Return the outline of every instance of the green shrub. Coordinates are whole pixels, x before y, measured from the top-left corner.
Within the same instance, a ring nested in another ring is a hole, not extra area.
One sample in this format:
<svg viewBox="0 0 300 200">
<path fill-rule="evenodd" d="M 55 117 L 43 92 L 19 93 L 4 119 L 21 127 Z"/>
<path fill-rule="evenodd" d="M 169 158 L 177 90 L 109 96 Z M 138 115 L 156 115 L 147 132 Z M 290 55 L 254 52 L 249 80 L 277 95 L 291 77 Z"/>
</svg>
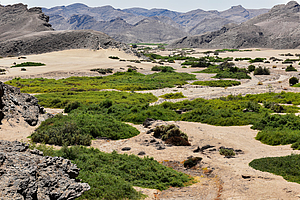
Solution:
<svg viewBox="0 0 300 200">
<path fill-rule="evenodd" d="M 11 68 L 16 67 L 22 67 L 37 66 L 45 66 L 45 64 L 43 63 L 29 62 L 24 62 L 24 63 L 13 65 L 15 66 L 11 66 Z"/>
<path fill-rule="evenodd" d="M 226 157 L 231 157 L 235 156 L 235 153 L 233 149 L 224 148 L 220 148 L 219 153 L 221 154 L 219 155 L 224 155 Z"/>
<path fill-rule="evenodd" d="M 299 83 L 299 79 L 295 77 L 293 77 L 289 79 L 289 83 L 291 87 L 292 86 L 298 83 Z"/>
<path fill-rule="evenodd" d="M 289 66 L 284 70 L 288 72 L 291 71 L 297 71 L 297 69 L 296 69 L 291 65 Z"/>
<path fill-rule="evenodd" d="M 200 85 L 214 87 L 230 87 L 242 84 L 238 81 L 226 80 L 218 80 L 216 81 L 199 81 L 193 82 L 193 85 Z"/>
<path fill-rule="evenodd" d="M 131 126 L 120 122 L 116 120 L 112 117 L 108 115 L 94 114 L 96 113 L 80 112 L 76 111 L 77 112 L 71 113 L 67 116 L 60 115 L 56 115 L 54 118 L 48 119 L 41 124 L 36 131 L 31 136 L 32 141 L 42 143 L 60 145 L 90 145 L 92 138 L 103 137 L 115 140 L 122 139 L 130 138 L 139 134 L 139 131 Z"/>
<path fill-rule="evenodd" d="M 79 102 L 77 101 L 74 102 L 68 103 L 64 110 L 65 113 L 70 113 L 71 111 L 76 109 L 80 107 L 81 106 L 83 105 Z"/>
<path fill-rule="evenodd" d="M 168 93 L 160 96 L 161 98 L 168 99 L 174 99 L 187 98 L 181 93 L 183 92 L 179 92 L 177 93 Z"/>
<path fill-rule="evenodd" d="M 257 159 L 249 163 L 249 167 L 250 166 L 255 169 L 258 170 L 265 172 L 269 172 L 281 176 L 288 181 L 293 182 L 300 183 L 300 173 L 299 169 L 300 165 L 300 155 L 288 155 L 290 156 L 280 157 L 273 157 Z"/>
</svg>

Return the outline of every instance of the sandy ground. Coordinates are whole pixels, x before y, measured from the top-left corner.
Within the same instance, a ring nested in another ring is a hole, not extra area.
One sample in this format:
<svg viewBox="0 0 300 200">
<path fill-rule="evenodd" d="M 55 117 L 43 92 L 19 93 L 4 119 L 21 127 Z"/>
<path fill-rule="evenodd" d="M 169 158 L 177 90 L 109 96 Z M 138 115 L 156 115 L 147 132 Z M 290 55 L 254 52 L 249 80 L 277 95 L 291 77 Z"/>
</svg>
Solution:
<svg viewBox="0 0 300 200">
<path fill-rule="evenodd" d="M 189 136 L 192 147 L 177 147 L 167 146 L 162 150 L 157 150 L 157 145 L 145 145 L 145 140 L 154 139 L 150 134 L 146 134 L 147 129 L 139 125 L 134 125 L 142 134 L 130 139 L 116 141 L 94 140 L 92 146 L 106 152 L 118 151 L 123 154 L 122 148 L 131 146 L 131 150 L 124 153 L 137 154 L 142 151 L 159 161 L 167 160 L 182 162 L 190 156 L 198 156 L 203 158 L 202 164 L 200 168 L 212 170 L 209 175 L 198 178 L 199 182 L 191 186 L 183 188 L 171 188 L 167 191 L 161 192 L 154 190 L 137 188 L 149 195 L 149 199 L 250 199 L 300 199 L 300 184 L 286 182 L 282 177 L 252 169 L 248 164 L 254 159 L 266 157 L 290 155 L 292 153 L 300 153 L 291 149 L 289 145 L 272 147 L 261 143 L 253 138 L 258 134 L 248 126 L 232 127 L 217 127 L 199 123 L 183 122 L 159 122 L 160 124 L 167 123 L 175 123 Z M 11 58 L 0 59 L 0 68 L 8 68 L 8 74 L 0 76 L 0 81 L 8 80 L 14 77 L 47 77 L 60 78 L 75 75 L 99 75 L 88 70 L 95 68 L 113 68 L 120 71 L 128 65 L 138 66 L 140 73 L 151 73 L 151 69 L 156 63 L 140 63 L 122 62 L 108 58 L 108 56 L 116 56 L 128 60 L 138 58 L 116 50 L 102 50 L 98 51 L 82 50 L 67 50 L 69 51 L 56 52 L 38 55 L 28 55 L 26 60 Z M 286 91 L 299 92 L 300 88 L 291 88 L 288 84 L 288 79 L 293 76 L 299 76 L 297 71 L 286 73 L 283 68 L 287 66 L 276 62 L 268 64 L 260 64 L 271 68 L 270 76 L 252 76 L 251 80 L 243 80 L 240 86 L 225 88 L 213 88 L 198 86 L 186 85 L 182 88 L 170 88 L 158 90 L 140 92 L 151 92 L 157 96 L 172 92 L 182 92 L 189 100 L 200 97 L 209 99 L 232 94 L 240 94 L 259 93 L 273 91 L 277 92 Z M 26 141 L 28 136 L 38 127 L 31 127 L 22 122 L 18 125 L 12 125 L 4 121 L 0 128 L 0 139 L 11 140 L 21 140 Z M 284 57 L 278 55 L 282 53 L 300 53 L 300 50 L 267 50 L 261 49 L 261 51 L 225 53 L 218 56 L 223 57 L 275 57 L 283 59 L 297 57 Z M 192 153 L 196 148 L 211 144 L 216 149 L 222 146 L 243 150 L 243 154 L 239 154 L 231 159 L 225 158 L 216 151 L 207 150 L 202 153 Z M 27 67 L 27 72 L 21 72 L 19 68 L 9 68 L 14 62 L 19 63 L 27 61 L 47 63 L 45 67 Z M 197 71 L 200 69 L 181 68 L 180 63 L 168 64 L 181 72 Z M 196 74 L 197 80 L 211 80 L 212 74 Z M 235 63 L 242 68 L 250 64 L 244 61 Z M 47 111 L 54 114 L 61 113 L 62 110 L 51 109 Z M 167 55 L 171 53 L 165 51 L 159 53 Z M 206 50 L 195 49 L 198 53 Z M 197 57 L 204 54 L 192 54 Z M 158 104 L 166 100 L 159 99 Z M 294 67 L 300 69 L 295 62 Z M 264 85 L 257 85 L 261 81 Z M 272 68 L 273 64 L 278 67 Z"/>
</svg>

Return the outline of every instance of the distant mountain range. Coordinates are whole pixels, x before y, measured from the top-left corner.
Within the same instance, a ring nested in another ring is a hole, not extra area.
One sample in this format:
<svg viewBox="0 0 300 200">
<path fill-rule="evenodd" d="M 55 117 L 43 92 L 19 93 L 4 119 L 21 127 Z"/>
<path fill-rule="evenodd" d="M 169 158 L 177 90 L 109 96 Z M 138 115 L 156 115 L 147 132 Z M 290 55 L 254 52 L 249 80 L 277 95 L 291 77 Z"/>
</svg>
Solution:
<svg viewBox="0 0 300 200">
<path fill-rule="evenodd" d="M 178 48 L 182 47 L 205 48 L 266 48 L 289 49 L 300 48 L 300 5 L 295 1 L 290 1 L 289 3 L 275 6 L 267 13 L 260 15 L 245 22 L 239 25 L 228 25 L 217 31 L 197 36 L 189 36 L 179 39 L 168 46 Z"/>
<path fill-rule="evenodd" d="M 248 20 L 258 15 L 266 13 L 270 10 L 266 9 L 246 9 L 241 6 L 234 6 L 227 10 L 220 12 L 215 10 L 213 11 L 206 11 L 199 9 L 191 11 L 186 13 L 182 13 L 165 9 L 149 9 L 151 10 L 140 8 L 120 9 L 116 9 L 111 6 L 93 7 L 89 7 L 86 5 L 78 3 L 67 6 L 60 6 L 48 9 L 43 7 L 43 12 L 51 18 L 49 22 L 55 30 L 71 30 L 90 29 L 104 32 L 105 33 L 122 42 L 128 43 L 145 42 L 165 42 L 187 36 L 197 35 L 218 30 L 225 25 L 230 23 L 239 24 Z"/>
</svg>

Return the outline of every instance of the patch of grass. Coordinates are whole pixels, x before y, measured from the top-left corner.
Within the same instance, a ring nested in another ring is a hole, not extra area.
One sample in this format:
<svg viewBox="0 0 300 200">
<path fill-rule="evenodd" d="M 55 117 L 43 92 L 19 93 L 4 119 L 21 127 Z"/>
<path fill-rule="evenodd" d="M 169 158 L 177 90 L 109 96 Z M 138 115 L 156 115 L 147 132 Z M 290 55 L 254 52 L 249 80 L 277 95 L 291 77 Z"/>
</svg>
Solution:
<svg viewBox="0 0 300 200">
<path fill-rule="evenodd" d="M 292 144 L 292 148 L 296 149 L 300 149 L 300 117 L 296 116 L 292 114 L 287 114 L 289 115 L 268 115 L 264 116 L 261 120 L 255 123 L 254 124 L 252 128 L 260 130 L 261 131 L 257 134 L 256 139 L 261 141 L 263 143 L 270 145 L 283 145 Z"/>
<path fill-rule="evenodd" d="M 30 62 L 23 62 L 25 63 L 18 64 L 11 66 L 11 68 L 18 67 L 22 67 L 37 66 L 45 66 L 45 64 L 44 63 Z"/>
<path fill-rule="evenodd" d="M 164 88 L 171 88 L 177 85 L 182 85 L 187 84 L 186 80 L 195 80 L 195 75 L 187 74 L 189 73 L 163 72 L 146 75 L 133 71 L 131 72 L 118 72 L 112 75 L 107 76 L 103 77 L 72 77 L 58 80 L 52 79 L 37 78 L 33 79 L 24 79 L 16 78 L 12 80 L 6 82 L 6 84 L 21 88 L 21 91 L 27 93 L 47 93 L 54 92 L 77 91 L 95 91 L 103 89 L 116 89 L 124 91 L 150 90 Z"/>
<path fill-rule="evenodd" d="M 68 92 L 64 92 L 48 93 L 36 95 L 35 96 L 39 101 L 39 105 L 49 108 L 62 108 L 66 107 L 69 103 L 76 102 L 76 101 L 84 105 L 97 104 L 102 102 L 108 98 L 113 103 L 119 104 L 123 103 L 125 104 L 132 105 L 155 102 L 158 99 L 151 93 L 144 93 L 146 94 L 138 93 L 127 92 L 107 91 L 101 91 L 75 92 L 70 91 Z"/>
<path fill-rule="evenodd" d="M 160 96 L 161 98 L 168 99 L 174 99 L 187 98 L 181 93 L 183 92 L 179 92 L 177 93 L 168 93 Z"/>
<path fill-rule="evenodd" d="M 299 169 L 300 165 L 300 155 L 288 155 L 290 156 L 280 157 L 272 157 L 257 159 L 249 163 L 250 164 L 248 165 L 257 170 L 264 171 L 262 172 L 267 172 L 282 176 L 284 179 L 290 182 L 295 182 L 300 184 L 300 173 Z"/>
<path fill-rule="evenodd" d="M 229 87 L 238 85 L 242 84 L 238 81 L 226 80 L 215 80 L 213 81 L 199 81 L 193 82 L 193 85 L 200 85 L 214 87 Z"/>
<path fill-rule="evenodd" d="M 113 73 L 113 69 L 111 68 L 105 68 L 107 69 L 101 68 L 95 68 L 97 69 L 92 69 L 89 71 L 95 71 L 101 74 Z"/>
<path fill-rule="evenodd" d="M 288 66 L 285 70 L 286 72 L 293 71 L 297 71 L 297 69 L 292 66 L 291 64 L 290 66 Z"/>
</svg>

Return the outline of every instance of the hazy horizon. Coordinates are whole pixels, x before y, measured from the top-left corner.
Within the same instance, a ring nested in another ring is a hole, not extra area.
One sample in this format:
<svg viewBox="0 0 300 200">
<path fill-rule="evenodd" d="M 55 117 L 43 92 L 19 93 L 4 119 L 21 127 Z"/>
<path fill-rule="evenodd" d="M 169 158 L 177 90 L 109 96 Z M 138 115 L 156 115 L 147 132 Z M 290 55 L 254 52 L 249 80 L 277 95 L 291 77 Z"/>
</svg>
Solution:
<svg viewBox="0 0 300 200">
<path fill-rule="evenodd" d="M 267 0 L 263 1 L 253 0 L 251 2 L 244 0 L 230 0 L 226 1 L 216 0 L 210 0 L 209 2 L 202 0 L 186 0 L 184 4 L 180 3 L 181 1 L 176 0 L 174 1 L 167 0 L 163 1 L 155 0 L 150 1 L 130 0 L 125 1 L 123 0 L 102 0 L 101 2 L 94 0 L 87 0 L 78 2 L 74 2 L 71 0 L 57 0 L 47 1 L 29 0 L 22 2 L 17 1 L 13 0 L 0 0 L 0 5 L 10 5 L 18 3 L 26 4 L 30 7 L 40 7 L 49 8 L 57 6 L 65 6 L 70 5 L 76 3 L 82 3 L 87 5 L 91 7 L 99 7 L 107 5 L 110 5 L 117 9 L 123 9 L 137 7 L 148 9 L 157 8 L 161 8 L 181 12 L 185 12 L 197 9 L 210 10 L 216 10 L 220 11 L 229 9 L 233 6 L 241 5 L 245 8 L 249 9 L 270 8 L 278 4 L 285 4 L 289 2 L 289 0 Z"/>
</svg>

